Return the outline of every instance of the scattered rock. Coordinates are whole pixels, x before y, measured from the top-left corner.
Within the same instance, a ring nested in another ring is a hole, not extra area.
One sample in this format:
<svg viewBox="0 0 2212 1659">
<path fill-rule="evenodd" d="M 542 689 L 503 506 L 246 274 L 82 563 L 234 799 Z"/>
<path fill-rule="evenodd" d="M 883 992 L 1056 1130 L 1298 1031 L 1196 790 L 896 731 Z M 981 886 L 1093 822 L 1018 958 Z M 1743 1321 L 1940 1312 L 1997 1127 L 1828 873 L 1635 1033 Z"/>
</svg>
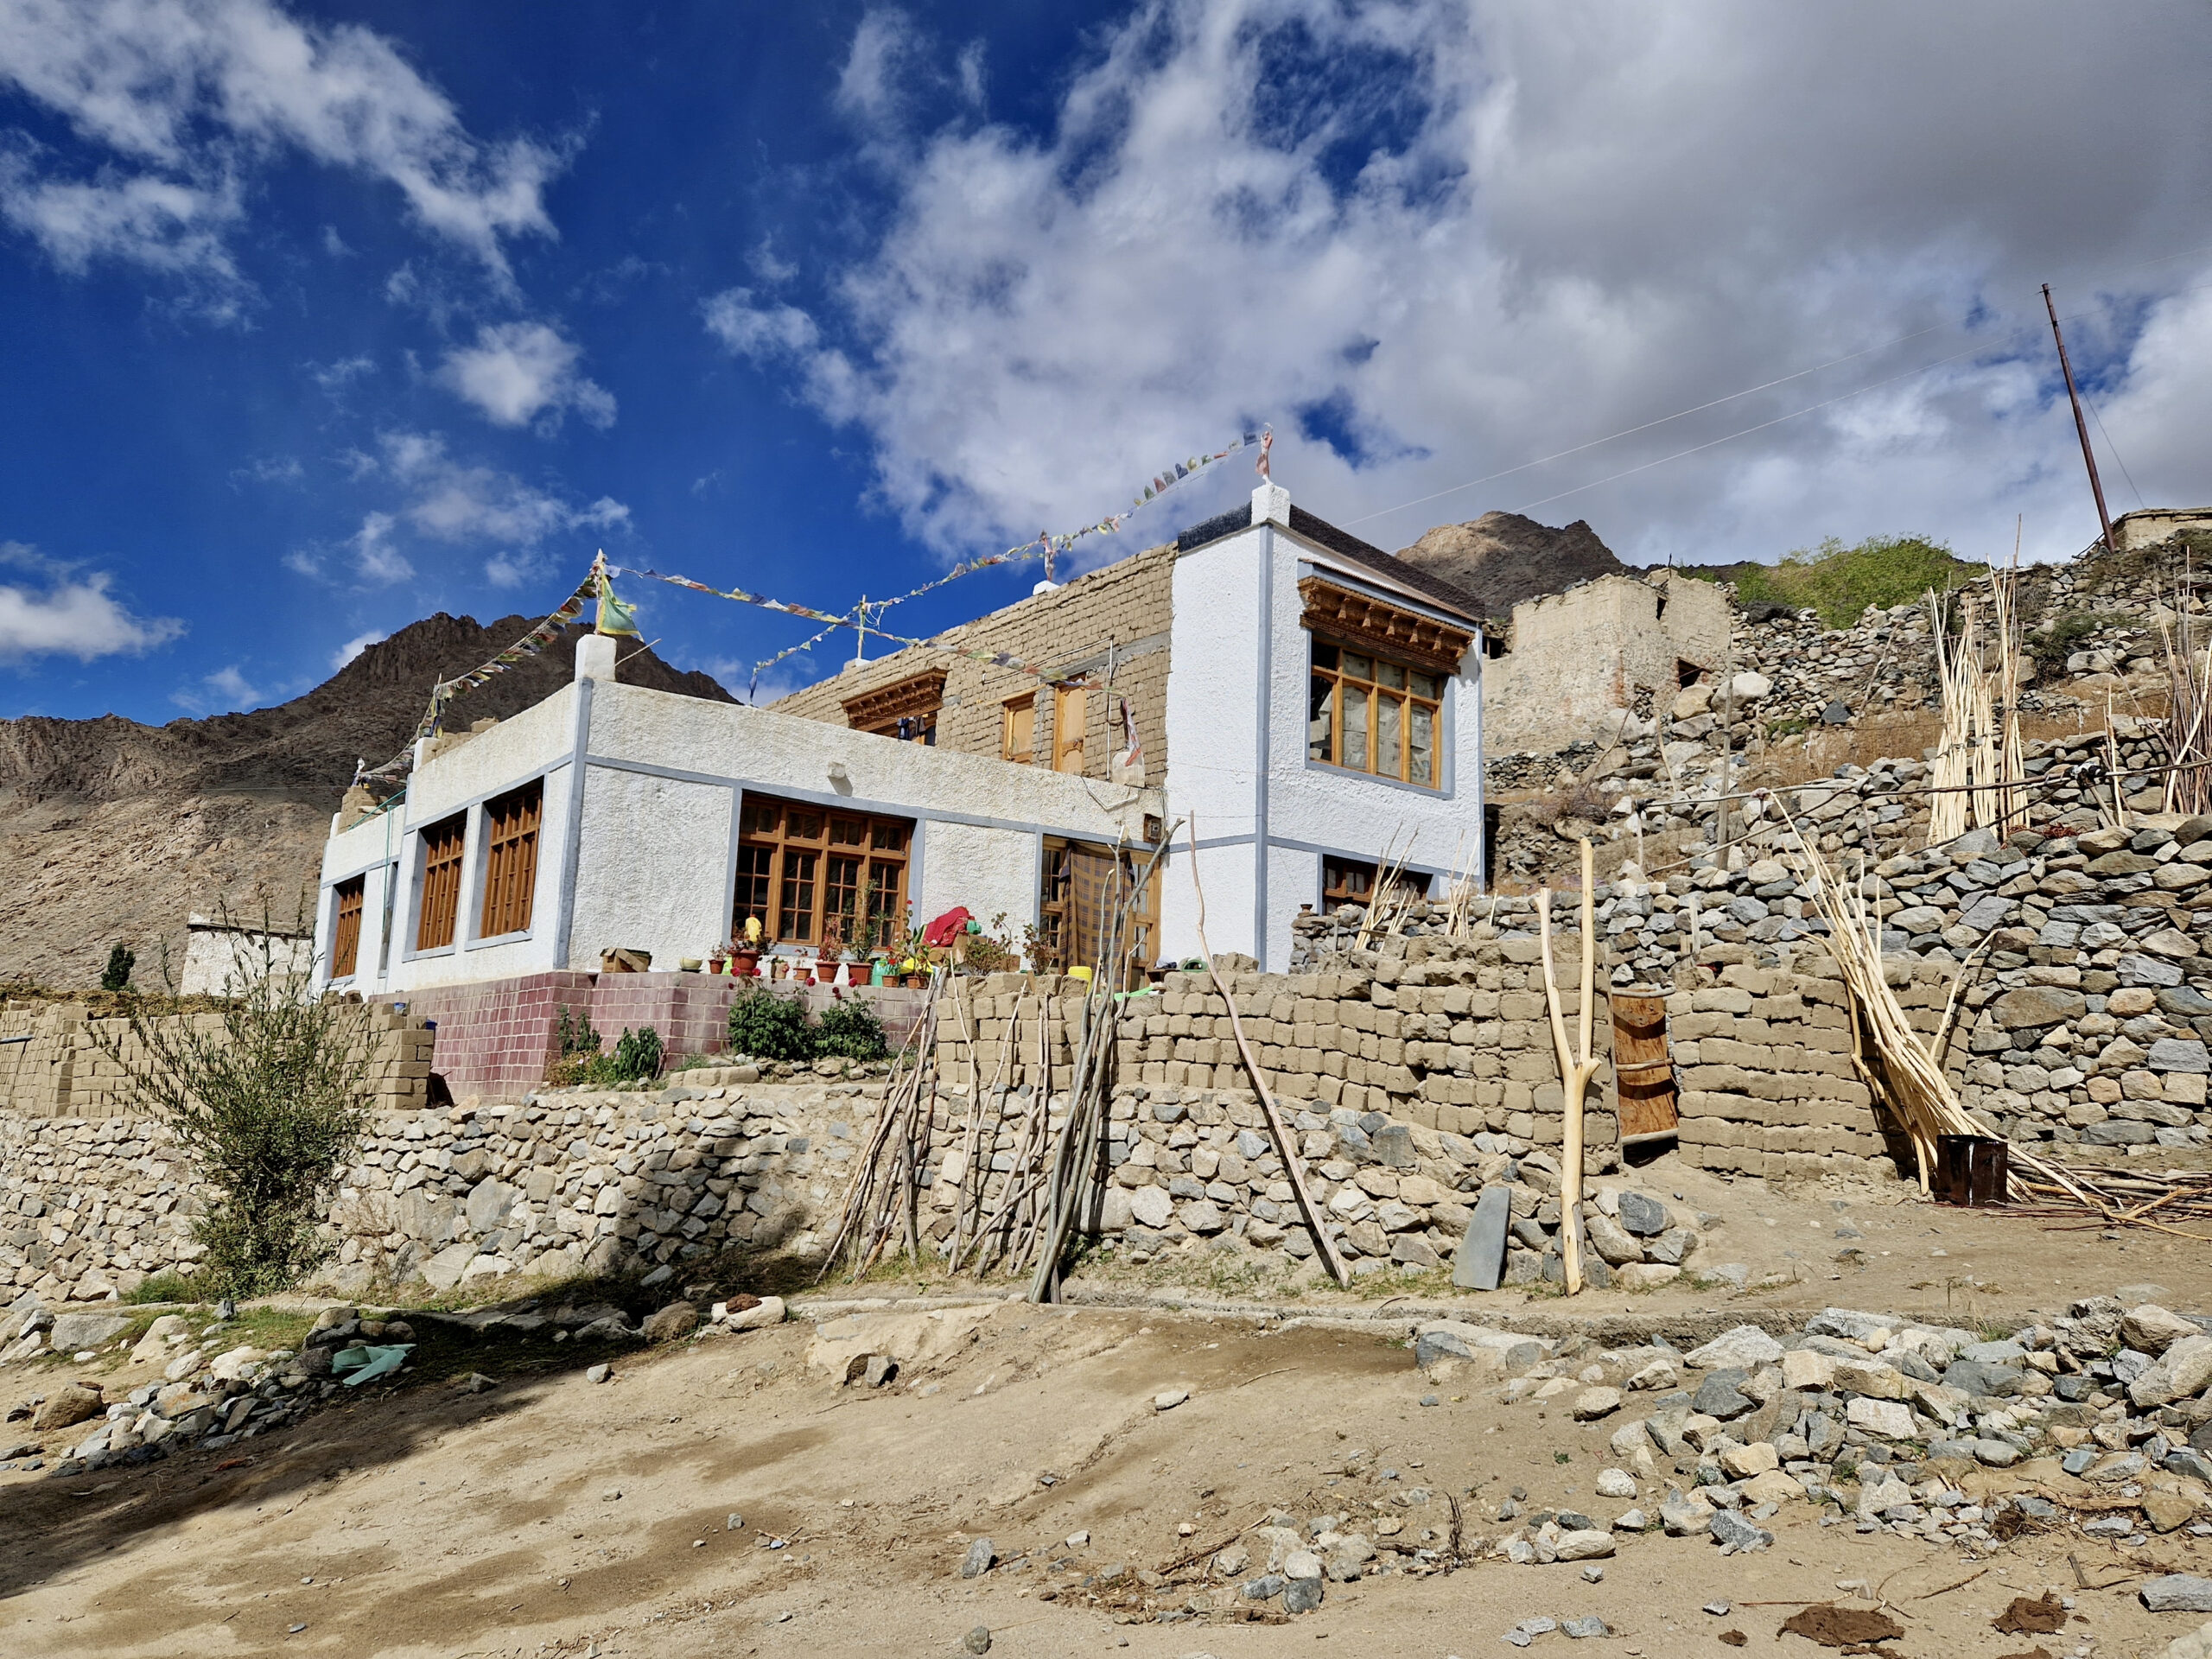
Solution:
<svg viewBox="0 0 2212 1659">
<path fill-rule="evenodd" d="M 988 1572 L 997 1560 L 993 1541 L 988 1535 L 973 1540 L 963 1556 L 959 1575 L 964 1579 L 974 1579 Z"/>
<path fill-rule="evenodd" d="M 988 1626 L 979 1625 L 971 1629 L 963 1638 L 963 1647 L 968 1653 L 975 1655 L 987 1654 L 992 1647 L 992 1635 Z"/>
<path fill-rule="evenodd" d="M 1163 1413 L 1173 1409 L 1187 1402 L 1190 1397 L 1189 1390 L 1182 1389 L 1173 1389 L 1155 1393 L 1152 1403 L 1155 1413 Z"/>
<path fill-rule="evenodd" d="M 604 1383 L 611 1380 L 613 1374 L 612 1364 L 602 1363 L 588 1367 L 585 1372 L 586 1380 L 592 1383 Z"/>
<path fill-rule="evenodd" d="M 92 1389 L 70 1383 L 54 1391 L 32 1414 L 31 1427 L 34 1431 L 41 1432 L 72 1427 L 99 1414 L 105 1409 L 101 1394 Z"/>
<path fill-rule="evenodd" d="M 2177 1611 L 2212 1614 L 2212 1580 L 2184 1573 L 2171 1573 L 2146 1580 L 2139 1592 L 2145 1607 L 2154 1612 Z"/>
<path fill-rule="evenodd" d="M 692 1303 L 679 1300 L 667 1305 L 646 1318 L 642 1325 L 642 1332 L 647 1342 L 665 1343 L 683 1339 L 697 1329 L 701 1322 L 700 1312 Z"/>
</svg>

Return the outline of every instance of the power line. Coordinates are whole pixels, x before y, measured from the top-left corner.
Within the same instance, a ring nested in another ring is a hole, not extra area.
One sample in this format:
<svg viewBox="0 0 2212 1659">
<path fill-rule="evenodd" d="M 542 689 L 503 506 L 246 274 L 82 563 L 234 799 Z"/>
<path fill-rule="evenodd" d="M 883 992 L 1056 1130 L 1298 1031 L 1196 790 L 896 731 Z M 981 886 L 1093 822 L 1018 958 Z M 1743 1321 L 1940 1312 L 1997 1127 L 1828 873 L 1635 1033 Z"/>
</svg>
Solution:
<svg viewBox="0 0 2212 1659">
<path fill-rule="evenodd" d="M 1968 349 L 1865 385 L 1786 414 L 1580 486 L 1523 505 L 1521 511 L 1527 511 L 1694 454 L 1777 425 L 1904 379 L 1910 378 L 1953 361 L 1980 353 L 1986 347 L 1978 345 Z"/>
<path fill-rule="evenodd" d="M 1875 353 L 1891 349 L 1949 326 L 1939 324 L 1861 351 L 1683 410 L 1575 447 L 1376 512 L 1344 521 L 1347 526 L 1422 505 L 1450 494 L 1597 448 L 1611 442 L 1806 377 Z"/>
</svg>

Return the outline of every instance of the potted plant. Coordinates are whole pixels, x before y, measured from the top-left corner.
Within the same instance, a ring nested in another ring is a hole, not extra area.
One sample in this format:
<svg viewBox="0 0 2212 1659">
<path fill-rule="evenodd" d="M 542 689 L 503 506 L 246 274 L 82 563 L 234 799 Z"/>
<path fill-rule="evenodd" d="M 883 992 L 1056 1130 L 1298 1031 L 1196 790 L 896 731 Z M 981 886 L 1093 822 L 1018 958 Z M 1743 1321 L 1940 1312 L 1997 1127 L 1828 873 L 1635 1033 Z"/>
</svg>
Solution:
<svg viewBox="0 0 2212 1659">
<path fill-rule="evenodd" d="M 707 973 L 718 976 L 723 974 L 730 957 L 729 948 L 726 944 L 718 944 L 710 950 L 707 958 Z"/>
<path fill-rule="evenodd" d="M 730 972 L 734 976 L 743 977 L 757 976 L 764 944 L 764 927 L 759 917 L 747 916 L 739 936 L 730 946 Z"/>
<path fill-rule="evenodd" d="M 819 944 L 815 969 L 815 976 L 817 982 L 826 984 L 834 980 L 843 942 L 842 926 L 839 919 L 833 918 L 825 920 L 823 936 Z"/>
</svg>

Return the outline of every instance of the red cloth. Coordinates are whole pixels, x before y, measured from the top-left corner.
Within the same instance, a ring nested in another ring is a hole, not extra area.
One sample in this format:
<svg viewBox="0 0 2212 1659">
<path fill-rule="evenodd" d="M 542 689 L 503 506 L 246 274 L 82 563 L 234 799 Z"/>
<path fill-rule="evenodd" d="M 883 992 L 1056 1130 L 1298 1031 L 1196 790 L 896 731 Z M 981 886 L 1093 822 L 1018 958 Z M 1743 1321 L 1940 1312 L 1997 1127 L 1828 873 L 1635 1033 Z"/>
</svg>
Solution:
<svg viewBox="0 0 2212 1659">
<path fill-rule="evenodd" d="M 931 948 L 943 948 L 950 945 L 957 936 L 963 931 L 971 914 L 965 906 L 957 906 L 928 923 L 924 937 L 925 945 Z"/>
</svg>

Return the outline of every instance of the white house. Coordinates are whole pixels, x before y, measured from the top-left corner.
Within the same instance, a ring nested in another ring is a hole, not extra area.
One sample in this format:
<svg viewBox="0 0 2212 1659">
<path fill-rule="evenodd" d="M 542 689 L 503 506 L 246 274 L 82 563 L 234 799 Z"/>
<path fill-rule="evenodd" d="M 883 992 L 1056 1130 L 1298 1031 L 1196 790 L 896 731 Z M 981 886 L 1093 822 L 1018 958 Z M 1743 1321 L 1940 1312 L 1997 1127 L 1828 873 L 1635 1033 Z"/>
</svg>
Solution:
<svg viewBox="0 0 2212 1659">
<path fill-rule="evenodd" d="M 471 735 L 426 743 L 402 798 L 384 810 L 336 822 L 323 859 L 317 952 L 323 982 L 371 995 L 597 968 L 603 950 L 649 950 L 657 969 L 704 955 L 758 915 L 776 940 L 810 947 L 832 928 L 849 944 L 878 943 L 908 906 L 921 919 L 955 906 L 1036 928 L 1065 959 L 1083 957 L 1096 873 L 1144 852 L 1169 824 L 1195 824 L 1212 945 L 1285 968 L 1298 909 L 1363 893 L 1387 847 L 1421 880 L 1482 869 L 1481 640 L 1471 601 L 1296 507 L 1274 486 L 1166 546 L 1039 594 L 932 641 L 849 671 L 769 709 L 703 701 L 619 683 L 610 639 L 582 641 L 575 683 L 517 716 Z M 1198 950 L 1184 831 L 1148 905 L 1147 955 L 1180 959 Z M 1040 675 L 978 660 L 1014 639 Z"/>
</svg>

